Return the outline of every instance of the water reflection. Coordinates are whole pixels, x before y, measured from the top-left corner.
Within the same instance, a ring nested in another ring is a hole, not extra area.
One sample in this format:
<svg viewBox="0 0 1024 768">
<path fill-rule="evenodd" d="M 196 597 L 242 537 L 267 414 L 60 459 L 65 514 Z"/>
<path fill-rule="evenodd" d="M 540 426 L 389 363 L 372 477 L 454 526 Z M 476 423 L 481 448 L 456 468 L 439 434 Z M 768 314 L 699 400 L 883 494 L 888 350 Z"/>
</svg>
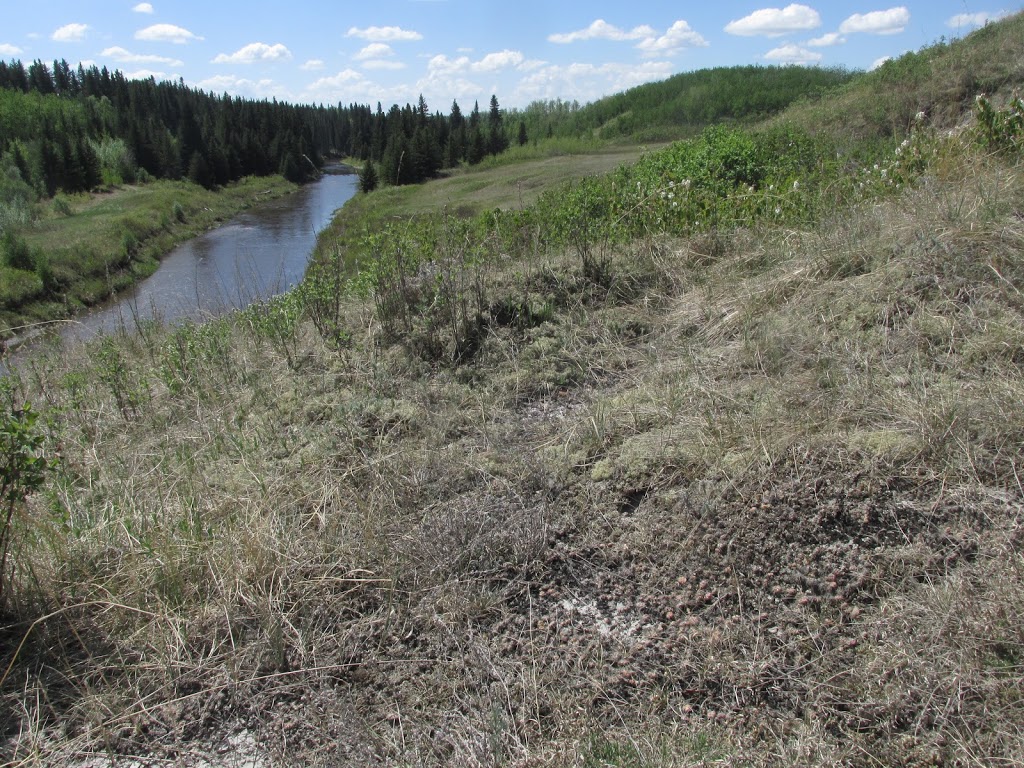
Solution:
<svg viewBox="0 0 1024 768">
<path fill-rule="evenodd" d="M 112 303 L 82 316 L 61 333 L 67 339 L 84 339 L 101 332 L 110 333 L 149 320 L 205 319 L 279 293 L 297 284 L 302 278 L 318 232 L 329 223 L 334 212 L 355 193 L 358 180 L 354 175 L 327 174 L 318 182 L 307 185 L 294 194 L 242 214 L 227 224 L 184 243 L 165 257 L 156 273 L 120 296 Z"/>
</svg>

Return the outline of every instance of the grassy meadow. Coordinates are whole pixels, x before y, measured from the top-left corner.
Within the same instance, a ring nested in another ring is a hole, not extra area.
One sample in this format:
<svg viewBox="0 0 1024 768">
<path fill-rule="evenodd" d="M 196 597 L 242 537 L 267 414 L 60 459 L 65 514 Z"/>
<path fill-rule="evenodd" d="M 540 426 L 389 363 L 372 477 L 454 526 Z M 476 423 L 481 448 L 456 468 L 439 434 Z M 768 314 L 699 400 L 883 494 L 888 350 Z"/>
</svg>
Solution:
<svg viewBox="0 0 1024 768">
<path fill-rule="evenodd" d="M 664 767 L 671 766 L 1015 766 L 1024 752 L 1024 164 L 1020 65 L 1024 18 L 1019 14 L 960 41 L 910 55 L 751 129 L 714 126 L 689 140 L 649 150 L 605 147 L 584 157 L 536 156 L 354 198 L 325 235 L 302 287 L 226 318 L 42 349 L 0 383 L 4 507 L 0 700 L 9 766 L 168 764 Z M 986 61 L 975 84 L 948 84 L 955 62 Z"/>
</svg>

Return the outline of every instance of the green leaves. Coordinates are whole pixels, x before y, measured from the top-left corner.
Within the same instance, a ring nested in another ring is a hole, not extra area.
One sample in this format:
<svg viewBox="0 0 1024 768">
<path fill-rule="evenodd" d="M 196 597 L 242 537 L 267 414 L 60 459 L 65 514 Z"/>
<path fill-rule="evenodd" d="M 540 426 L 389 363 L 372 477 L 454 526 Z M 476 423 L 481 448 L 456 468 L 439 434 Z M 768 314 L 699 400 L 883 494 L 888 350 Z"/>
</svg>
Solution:
<svg viewBox="0 0 1024 768">
<path fill-rule="evenodd" d="M 0 508 L 3 512 L 2 526 L 0 530 L 0 605 L 4 596 L 7 577 L 7 560 L 13 535 L 12 529 L 15 512 L 29 494 L 41 487 L 52 463 L 43 455 L 44 436 L 37 424 L 39 415 L 28 402 L 18 406 L 8 404 L 0 414 Z"/>
<path fill-rule="evenodd" d="M 1000 110 L 994 108 L 989 100 L 983 95 L 979 95 L 976 100 L 975 114 L 981 142 L 997 151 L 1009 154 L 1019 154 L 1024 148 L 1024 101 L 1018 96 L 1012 99 L 1006 109 Z"/>
</svg>

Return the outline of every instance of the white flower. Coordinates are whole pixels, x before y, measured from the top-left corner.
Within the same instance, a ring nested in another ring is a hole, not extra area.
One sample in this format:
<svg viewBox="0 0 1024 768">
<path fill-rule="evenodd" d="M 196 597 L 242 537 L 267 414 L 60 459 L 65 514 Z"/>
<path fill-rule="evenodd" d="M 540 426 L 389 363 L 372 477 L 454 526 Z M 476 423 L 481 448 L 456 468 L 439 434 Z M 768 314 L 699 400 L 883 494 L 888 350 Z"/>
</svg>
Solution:
<svg viewBox="0 0 1024 768">
<path fill-rule="evenodd" d="M 794 181 L 793 183 L 793 187 L 792 187 L 794 191 L 798 191 L 799 189 L 799 181 Z"/>
<path fill-rule="evenodd" d="M 669 193 L 667 197 L 671 200 L 674 199 L 674 193 Z"/>
<path fill-rule="evenodd" d="M 919 111 L 915 116 L 915 122 L 923 122 L 926 117 L 926 113 L 923 111 Z"/>
<path fill-rule="evenodd" d="M 674 188 L 675 187 L 675 183 L 674 180 L 670 180 L 669 185 L 670 188 Z"/>
<path fill-rule="evenodd" d="M 776 215 L 780 215 L 781 211 L 781 208 L 777 206 L 774 210 L 775 214 Z"/>
</svg>

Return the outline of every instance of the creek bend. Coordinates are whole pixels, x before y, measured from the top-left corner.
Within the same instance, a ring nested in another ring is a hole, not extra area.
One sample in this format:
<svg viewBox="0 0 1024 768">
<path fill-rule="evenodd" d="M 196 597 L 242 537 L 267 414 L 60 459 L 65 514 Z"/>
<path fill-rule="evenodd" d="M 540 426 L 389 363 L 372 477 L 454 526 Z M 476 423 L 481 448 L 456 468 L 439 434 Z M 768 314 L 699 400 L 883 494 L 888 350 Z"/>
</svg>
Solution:
<svg viewBox="0 0 1024 768">
<path fill-rule="evenodd" d="M 77 318 L 63 327 L 59 334 L 66 340 L 86 339 L 98 334 L 135 329 L 137 323 L 152 320 L 167 322 L 190 320 L 202 321 L 286 291 L 301 281 L 315 245 L 318 233 L 329 224 L 334 214 L 357 191 L 358 177 L 350 173 L 328 172 L 320 180 L 305 185 L 293 194 L 244 211 L 222 225 L 181 244 L 164 257 L 155 273 L 105 304 Z"/>
</svg>

